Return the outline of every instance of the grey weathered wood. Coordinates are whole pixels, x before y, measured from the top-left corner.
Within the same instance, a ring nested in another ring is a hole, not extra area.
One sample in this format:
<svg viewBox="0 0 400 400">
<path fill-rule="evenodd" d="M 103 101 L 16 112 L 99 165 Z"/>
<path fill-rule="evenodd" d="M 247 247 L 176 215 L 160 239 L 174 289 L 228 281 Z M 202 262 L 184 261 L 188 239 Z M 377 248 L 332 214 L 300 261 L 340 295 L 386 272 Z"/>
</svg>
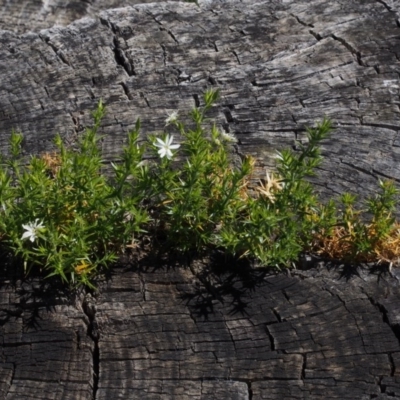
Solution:
<svg viewBox="0 0 400 400">
<path fill-rule="evenodd" d="M 56 291 L 47 291 L 36 282 L 25 283 L 17 282 L 5 278 L 2 270 L 0 293 L 0 341 L 1 345 L 0 368 L 0 399 L 91 399 L 93 391 L 93 354 L 94 344 L 88 334 L 89 320 L 79 307 L 79 303 L 71 303 L 71 298 L 56 294 Z"/>
<path fill-rule="evenodd" d="M 306 271 L 299 271 L 292 276 L 263 274 L 258 271 L 217 275 L 209 271 L 197 271 L 163 265 L 147 267 L 140 267 L 116 268 L 108 281 L 103 283 L 95 297 L 88 295 L 69 298 L 53 292 L 40 292 L 37 284 L 4 285 L 4 279 L 0 288 L 2 359 L 0 371 L 0 392 L 3 399 L 108 399 L 112 398 L 169 399 L 327 399 L 400 398 L 400 339 L 397 309 L 394 305 L 400 297 L 399 279 L 379 271 L 375 273 L 360 268 L 352 271 L 339 267 L 328 269 L 325 265 Z"/>
<path fill-rule="evenodd" d="M 116 8 L 143 3 L 159 2 L 164 0 L 77 0 L 73 1 L 57 0 L 48 0 L 44 1 L 38 0 L 22 0 L 16 1 L 0 0 L 0 29 L 7 30 L 18 33 L 25 33 L 28 31 L 36 31 L 54 26 L 65 26 L 83 17 L 95 17 L 99 11 L 107 9 Z"/>
<path fill-rule="evenodd" d="M 194 106 L 206 88 L 211 86 L 221 89 L 221 99 L 211 114 L 224 129 L 236 135 L 239 140 L 238 152 L 256 155 L 260 172 L 273 166 L 275 151 L 304 138 L 304 128 L 325 115 L 333 119 L 336 129 L 322 147 L 327 160 L 314 180 L 324 195 L 353 191 L 362 195 L 375 191 L 377 178 L 388 177 L 399 181 L 399 80 L 397 2 L 387 3 L 376 0 L 339 2 L 326 1 L 204 2 L 199 6 L 177 2 L 138 5 L 101 12 L 99 19 L 89 8 L 99 10 L 101 4 L 86 5 L 81 13 L 77 7 L 69 20 L 84 14 L 95 18 L 80 20 L 65 28 L 57 27 L 20 36 L 4 30 L 0 35 L 1 48 L 0 71 L 0 116 L 1 145 L 5 150 L 8 134 L 14 127 L 26 135 L 25 149 L 29 153 L 42 151 L 51 147 L 51 139 L 56 131 L 71 138 L 90 122 L 90 114 L 99 99 L 103 98 L 108 108 L 108 116 L 104 122 L 104 148 L 107 158 L 115 156 L 124 140 L 125 134 L 139 116 L 143 122 L 143 135 L 162 130 L 167 112 L 178 109 L 182 114 Z"/>
<path fill-rule="evenodd" d="M 399 159 L 399 1 L 347 0 L 311 0 L 203 2 L 199 6 L 174 2 L 138 5 L 107 11 L 106 7 L 123 5 L 118 1 L 90 2 L 2 2 L 0 6 L 0 87 L 0 150 L 6 153 L 12 127 L 25 133 L 24 151 L 27 155 L 52 148 L 51 139 L 57 131 L 72 142 L 90 122 L 90 114 L 101 97 L 109 109 L 103 125 L 104 139 L 102 143 L 107 159 L 114 158 L 137 117 L 143 121 L 143 134 L 163 130 L 166 113 L 178 109 L 183 113 L 195 105 L 207 86 L 221 89 L 221 99 L 211 112 L 221 127 L 239 138 L 238 153 L 251 153 L 257 157 L 259 170 L 272 167 L 275 151 L 304 138 L 304 127 L 325 115 L 333 118 L 336 130 L 322 148 L 327 159 L 315 181 L 324 195 L 351 190 L 363 194 L 373 193 L 378 176 L 400 180 Z M 399 278 L 356 271 L 315 269 L 290 276 L 229 275 L 198 274 L 182 268 L 158 268 L 117 270 L 96 296 L 71 297 L 39 290 L 37 282 L 20 283 L 2 277 L 0 288 L 0 338 L 1 342 L 0 397 L 7 399 L 110 399 L 115 398 L 166 399 L 400 399 Z"/>
</svg>

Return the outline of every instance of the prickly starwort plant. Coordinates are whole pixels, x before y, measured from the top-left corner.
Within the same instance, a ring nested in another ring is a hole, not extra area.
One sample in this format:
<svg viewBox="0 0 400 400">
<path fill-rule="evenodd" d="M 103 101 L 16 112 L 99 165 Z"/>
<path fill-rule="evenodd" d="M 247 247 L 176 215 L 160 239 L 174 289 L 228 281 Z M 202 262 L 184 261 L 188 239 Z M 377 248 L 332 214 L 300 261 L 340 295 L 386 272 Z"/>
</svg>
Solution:
<svg viewBox="0 0 400 400">
<path fill-rule="evenodd" d="M 246 207 L 246 213 L 240 213 L 230 220 L 223 228 L 221 232 L 221 244 L 234 254 L 250 256 L 260 261 L 262 265 L 269 265 L 278 267 L 287 266 L 296 261 L 305 244 L 311 237 L 312 228 L 307 217 L 308 213 L 317 203 L 317 198 L 313 193 L 311 185 L 304 179 L 308 176 L 312 175 L 316 166 L 322 161 L 319 150 L 318 145 L 326 136 L 330 128 L 329 121 L 325 120 L 314 129 L 308 129 L 308 144 L 302 147 L 300 153 L 296 154 L 288 149 L 277 154 L 277 173 L 267 171 L 265 177 L 256 188 L 258 197 L 248 199 Z"/>
<path fill-rule="evenodd" d="M 94 114 L 94 126 L 85 132 L 78 143 L 78 150 L 74 151 L 66 148 L 59 135 L 55 137 L 56 153 L 31 157 L 27 166 L 22 161 L 20 151 L 23 138 L 20 134 L 13 133 L 11 137 L 11 157 L 2 163 L 0 170 L 0 198 L 1 210 L 0 229 L 2 242 L 23 260 L 26 272 L 35 266 L 46 271 L 49 277 L 56 275 L 66 282 L 90 285 L 90 278 L 98 271 L 99 267 L 108 265 L 115 261 L 122 246 L 126 245 L 139 231 L 148 218 L 145 209 L 137 207 L 138 201 L 132 194 L 126 183 L 130 173 L 134 174 L 141 158 L 141 153 L 135 143 L 137 136 L 135 132 L 130 133 L 128 145 L 123 152 L 123 164 L 116 169 L 115 186 L 111 185 L 101 173 L 102 159 L 97 145 L 98 137 L 97 132 L 105 109 L 101 102 Z"/>
<path fill-rule="evenodd" d="M 172 145 L 172 136 L 167 135 L 163 141 L 157 138 L 154 143 L 161 158 L 160 164 L 156 167 L 154 177 L 154 191 L 158 197 L 157 205 L 159 222 L 168 229 L 168 245 L 184 251 L 197 251 L 216 244 L 219 230 L 226 220 L 237 214 L 240 210 L 246 207 L 246 198 L 243 192 L 247 177 L 252 169 L 250 158 L 245 158 L 239 168 L 233 168 L 229 159 L 229 148 L 235 137 L 220 132 L 213 124 L 208 134 L 205 128 L 205 112 L 210 108 L 217 98 L 218 92 L 210 91 L 205 94 L 205 104 L 202 109 L 194 108 L 191 114 L 193 125 L 189 130 L 174 116 L 166 120 L 175 126 L 182 141 L 181 145 Z M 178 149 L 181 163 L 178 169 L 170 162 L 173 155 L 171 150 Z"/>
<path fill-rule="evenodd" d="M 343 194 L 340 199 L 341 204 L 338 208 L 334 202 L 329 203 L 325 208 L 314 214 L 314 219 L 318 221 L 318 229 L 310 242 L 310 250 L 323 256 L 338 260 L 342 260 L 353 263 L 374 263 L 385 262 L 391 265 L 400 263 L 400 226 L 393 216 L 398 192 L 392 181 L 379 181 L 380 190 L 376 195 L 366 199 L 364 208 L 356 208 L 356 196 L 348 193 Z M 320 223 L 324 217 L 323 212 L 328 213 L 330 222 L 327 226 Z"/>
<path fill-rule="evenodd" d="M 204 105 L 191 110 L 191 122 L 186 125 L 180 121 L 178 112 L 170 113 L 165 122 L 165 132 L 149 136 L 147 142 L 140 141 L 140 120 L 129 134 L 120 156 L 112 164 L 112 173 L 103 173 L 104 164 L 98 145 L 98 132 L 105 109 L 101 101 L 94 113 L 94 126 L 85 130 L 74 149 L 67 147 L 58 134 L 55 139 L 56 151 L 31 157 L 27 163 L 21 153 L 22 135 L 13 132 L 10 141 L 10 154 L 0 161 L 0 243 L 22 261 L 26 272 L 36 269 L 44 270 L 47 276 L 55 276 L 72 285 L 93 285 L 93 278 L 102 268 L 111 266 L 125 249 L 134 247 L 145 232 L 150 237 L 162 234 L 166 248 L 191 254 L 218 249 L 239 258 L 243 256 L 255 261 L 255 265 L 281 268 L 295 265 L 300 255 L 305 251 L 351 263 L 362 262 L 387 263 L 391 266 L 400 264 L 400 225 L 393 216 L 398 192 L 392 182 L 380 182 L 380 193 L 366 200 L 364 208 L 357 208 L 355 195 L 344 193 L 340 199 L 321 203 L 307 179 L 322 162 L 319 146 L 332 128 L 328 119 L 307 130 L 308 140 L 298 151 L 284 150 L 277 154 L 275 171 L 267 170 L 256 185 L 250 183 L 256 161 L 250 156 L 244 156 L 238 166 L 231 161 L 231 147 L 236 140 L 233 135 L 221 131 L 205 117 L 218 98 L 218 91 L 209 90 L 204 93 Z"/>
</svg>

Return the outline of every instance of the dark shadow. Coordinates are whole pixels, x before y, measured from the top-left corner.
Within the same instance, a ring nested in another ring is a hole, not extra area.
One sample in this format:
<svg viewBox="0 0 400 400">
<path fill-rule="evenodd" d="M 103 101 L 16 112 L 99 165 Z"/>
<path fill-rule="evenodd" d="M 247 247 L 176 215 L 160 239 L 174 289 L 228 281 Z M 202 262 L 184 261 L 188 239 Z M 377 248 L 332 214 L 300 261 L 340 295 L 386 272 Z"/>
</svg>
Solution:
<svg viewBox="0 0 400 400">
<path fill-rule="evenodd" d="M 300 260 L 296 265 L 296 269 L 302 271 L 312 271 L 316 272 L 325 270 L 335 276 L 337 280 L 344 280 L 347 282 L 356 277 L 362 279 L 373 276 L 377 277 L 378 284 L 381 279 L 388 278 L 392 276 L 390 272 L 390 267 L 389 263 L 351 263 L 341 260 L 331 259 L 310 254 L 305 254 L 300 256 Z"/>
<path fill-rule="evenodd" d="M 43 271 L 38 268 L 32 268 L 28 275 L 24 269 L 22 261 L 15 257 L 4 248 L 0 248 L 1 265 L 0 274 L 0 287 L 4 292 L 8 292 L 14 294 L 9 298 L 15 298 L 14 302 L 10 301 L 2 311 L 8 316 L 0 321 L 0 326 L 4 325 L 11 317 L 18 318 L 23 316 L 24 324 L 24 330 L 28 330 L 32 329 L 36 330 L 40 329 L 40 323 L 39 310 L 44 308 L 48 311 L 54 311 L 54 307 L 58 305 L 69 305 L 78 294 L 85 288 L 75 289 L 69 287 L 57 277 L 45 278 L 48 272 Z"/>
<path fill-rule="evenodd" d="M 247 315 L 247 310 L 250 300 L 249 293 L 253 292 L 259 287 L 269 283 L 264 278 L 269 274 L 271 274 L 271 270 L 266 268 L 254 268 L 254 263 L 248 259 L 238 259 L 231 256 L 227 255 L 221 251 L 215 250 L 200 258 L 198 257 L 191 259 L 190 268 L 201 284 L 191 292 L 182 294 L 182 298 L 195 316 L 208 320 L 208 314 L 213 312 L 213 302 L 217 301 L 225 306 L 229 307 L 229 314 L 234 315 L 236 314 Z"/>
</svg>

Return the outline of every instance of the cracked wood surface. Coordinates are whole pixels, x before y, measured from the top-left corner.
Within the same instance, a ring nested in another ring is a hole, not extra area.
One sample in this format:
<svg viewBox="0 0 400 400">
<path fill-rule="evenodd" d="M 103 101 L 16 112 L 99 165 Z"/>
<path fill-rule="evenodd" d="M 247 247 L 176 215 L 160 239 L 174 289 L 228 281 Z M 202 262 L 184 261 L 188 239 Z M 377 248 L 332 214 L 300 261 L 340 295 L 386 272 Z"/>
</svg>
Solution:
<svg viewBox="0 0 400 400">
<path fill-rule="evenodd" d="M 16 1 L 0 0 L 0 29 L 7 30 L 18 33 L 25 33 L 28 31 L 37 31 L 54 26 L 65 26 L 83 17 L 96 17 L 99 11 L 107 9 L 117 8 L 144 3 L 156 3 L 164 0 L 77 0 L 73 1 L 59 0 L 20 0 Z"/>
<path fill-rule="evenodd" d="M 16 283 L 2 279 L 0 291 L 2 329 L 1 333 L 0 396 L 4 399 L 146 399 L 260 400 L 265 399 L 400 399 L 400 329 L 398 312 L 400 289 L 398 277 L 384 273 L 322 265 L 307 271 L 298 271 L 294 276 L 279 274 L 273 275 L 246 269 L 215 274 L 208 265 L 197 270 L 167 265 L 157 267 L 134 266 L 114 269 L 111 279 L 103 283 L 95 296 L 81 294 L 73 298 L 34 282 Z"/>
<path fill-rule="evenodd" d="M 260 173 L 263 167 L 272 167 L 274 151 L 304 139 L 305 127 L 326 114 L 334 120 L 335 130 L 322 149 L 326 160 L 314 181 L 325 196 L 349 190 L 364 194 L 373 192 L 378 177 L 390 177 L 400 181 L 399 160 L 399 1 L 364 0 L 352 1 L 307 0 L 206 2 L 196 5 L 171 2 L 137 5 L 133 2 L 0 1 L 0 103 L 0 149 L 6 152 L 12 127 L 25 134 L 24 151 L 29 154 L 47 150 L 56 131 L 72 142 L 90 122 L 90 114 L 101 97 L 109 109 L 103 125 L 103 145 L 107 160 L 115 156 L 137 117 L 142 119 L 143 134 L 162 130 L 167 112 L 179 109 L 182 114 L 197 104 L 206 87 L 219 87 L 222 97 L 211 114 L 222 128 L 238 137 L 238 154 L 251 153 L 258 158 Z M 1 359 L 0 370 L 0 399 L 99 399 L 124 398 L 157 399 L 400 399 L 400 291 L 397 277 L 321 267 L 292 276 L 259 274 L 210 276 L 179 268 L 116 270 L 112 280 L 104 284 L 97 296 L 68 297 L 34 281 L 22 283 L 2 279 L 0 290 Z M 115 10 L 104 9 L 128 4 L 133 6 Z"/>
<path fill-rule="evenodd" d="M 52 148 L 51 140 L 56 132 L 72 140 L 90 123 L 90 114 L 101 97 L 109 109 L 104 124 L 103 150 L 109 161 L 119 152 L 126 133 L 140 116 L 144 134 L 162 131 L 167 112 L 179 109 L 182 115 L 198 103 L 206 87 L 215 87 L 221 90 L 221 99 L 210 115 L 216 118 L 219 126 L 238 137 L 238 154 L 250 153 L 257 157 L 259 174 L 274 166 L 275 151 L 305 139 L 305 128 L 326 115 L 334 120 L 335 130 L 323 146 L 325 161 L 314 181 L 324 196 L 350 191 L 366 196 L 376 190 L 377 178 L 388 177 L 400 181 L 399 44 L 398 1 L 354 0 L 248 1 L 212 2 L 194 4 L 167 2 L 144 4 L 100 12 L 104 2 L 64 2 L 63 7 L 56 5 L 61 2 L 32 3 L 33 14 L 26 35 L 0 30 L 0 145 L 6 152 L 9 134 L 13 128 L 25 133 L 25 153 L 35 153 Z M 2 8 L 15 8 L 15 15 L 4 17 L 3 28 L 20 30 L 30 8 L 22 0 L 20 8 L 4 0 Z M 55 11 L 50 23 L 59 21 L 67 23 L 83 15 L 93 17 L 74 21 L 70 26 L 40 30 L 47 20 L 36 22 L 46 9 Z M 122 4 L 111 0 L 110 6 Z"/>
</svg>

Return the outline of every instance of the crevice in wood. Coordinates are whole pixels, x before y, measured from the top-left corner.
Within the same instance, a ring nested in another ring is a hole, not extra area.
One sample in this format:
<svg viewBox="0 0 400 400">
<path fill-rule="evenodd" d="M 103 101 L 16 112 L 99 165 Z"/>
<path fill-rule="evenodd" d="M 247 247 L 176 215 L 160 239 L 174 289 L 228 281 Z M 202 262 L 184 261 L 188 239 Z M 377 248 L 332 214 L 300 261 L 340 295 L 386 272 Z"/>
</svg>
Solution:
<svg viewBox="0 0 400 400">
<path fill-rule="evenodd" d="M 290 299 L 289 296 L 285 290 L 282 290 L 282 292 L 287 301 L 290 303 Z"/>
<path fill-rule="evenodd" d="M 54 44 L 50 42 L 50 38 L 43 38 L 40 34 L 39 36 L 44 43 L 45 43 L 53 50 L 57 57 L 58 58 L 66 65 L 72 68 L 71 64 L 70 63 L 65 55 L 62 50 L 57 48 Z"/>
<path fill-rule="evenodd" d="M 397 125 L 393 125 L 382 123 L 365 123 L 361 121 L 361 125 L 365 126 L 369 126 L 374 127 L 388 129 L 397 132 L 399 131 L 399 126 Z"/>
<path fill-rule="evenodd" d="M 251 382 L 246 382 L 247 387 L 248 391 L 248 400 L 252 400 L 253 398 L 253 393 L 252 389 Z"/>
<path fill-rule="evenodd" d="M 129 89 L 125 83 L 126 82 L 121 82 L 120 84 L 122 87 L 126 96 L 129 100 L 132 100 L 132 97 L 130 93 Z"/>
<path fill-rule="evenodd" d="M 160 21 L 158 21 L 154 15 L 155 14 L 153 14 L 148 10 L 146 10 L 146 14 L 150 16 L 160 27 L 166 29 L 163 27 L 163 23 Z"/>
<path fill-rule="evenodd" d="M 309 33 L 315 37 L 318 41 L 321 41 L 322 40 L 322 36 L 316 32 L 312 30 L 309 30 Z"/>
<path fill-rule="evenodd" d="M 80 333 L 77 329 L 75 332 L 76 340 L 76 349 L 79 350 L 81 349 L 81 340 Z"/>
<path fill-rule="evenodd" d="M 140 97 L 143 98 L 146 103 L 147 107 L 151 108 L 150 107 L 150 104 L 143 92 L 139 92 Z"/>
<path fill-rule="evenodd" d="M 163 65 L 166 66 L 167 60 L 167 55 L 165 46 L 162 44 L 160 44 L 161 49 L 162 47 L 163 55 Z"/>
<path fill-rule="evenodd" d="M 362 173 L 372 176 L 374 176 L 373 172 L 372 174 L 372 169 L 370 170 L 368 170 L 364 168 L 357 166 L 349 162 L 348 162 L 341 160 L 340 160 L 342 164 L 347 165 L 353 169 L 354 169 Z"/>
<path fill-rule="evenodd" d="M 293 14 L 290 14 L 297 22 L 303 26 L 311 28 L 315 28 L 313 24 L 309 24 L 303 21 L 297 16 Z M 311 29 L 310 28 L 309 32 L 311 35 L 315 37 L 317 41 L 321 41 L 323 39 L 320 34 Z"/>
<path fill-rule="evenodd" d="M 115 36 L 113 41 L 114 47 L 113 49 L 116 63 L 124 68 L 124 69 L 128 75 L 128 76 L 132 76 L 136 75 L 134 68 L 127 57 L 126 58 L 125 52 L 121 49 L 119 44 L 119 40 L 117 36 Z"/>
<path fill-rule="evenodd" d="M 393 358 L 392 353 L 389 353 L 388 356 L 391 367 L 391 369 L 390 376 L 392 377 L 394 376 L 396 371 L 395 364 Z"/>
<path fill-rule="evenodd" d="M 142 294 L 142 298 L 145 303 L 146 299 L 146 291 L 145 282 L 142 276 L 139 273 L 138 277 L 139 277 L 140 286 L 140 290 Z"/>
<path fill-rule="evenodd" d="M 117 33 L 117 31 L 114 25 L 109 21 L 105 19 L 100 17 L 99 19 L 101 24 L 112 31 L 112 32 L 115 36 Z"/>
<path fill-rule="evenodd" d="M 275 345 L 275 340 L 273 336 L 268 328 L 268 323 L 266 326 L 266 332 L 268 336 L 270 343 L 271 351 L 275 351 L 276 350 Z"/>
<path fill-rule="evenodd" d="M 233 348 L 234 346 L 235 352 L 237 350 L 235 340 L 232 334 L 232 332 L 227 323 L 226 322 L 225 320 L 224 323 L 224 324 L 226 328 L 229 333 L 230 338 L 233 344 Z M 215 356 L 217 362 L 218 362 L 218 358 L 215 353 L 216 352 L 213 352 Z"/>
<path fill-rule="evenodd" d="M 296 82 L 304 80 L 312 77 L 318 75 L 331 71 L 335 71 L 341 68 L 354 63 L 353 61 L 349 61 L 336 65 L 338 66 L 330 67 L 309 73 L 305 75 L 296 77 L 291 79 L 287 79 L 276 81 L 269 83 L 258 83 L 256 79 L 254 79 L 250 82 L 253 86 L 260 87 L 274 87 L 282 85 L 282 83 L 287 84 Z"/>
<path fill-rule="evenodd" d="M 283 322 L 283 321 L 280 315 L 277 310 L 273 308 L 274 309 L 271 309 L 277 319 L 278 322 Z"/>
<path fill-rule="evenodd" d="M 314 25 L 312 24 L 308 24 L 300 19 L 299 17 L 294 15 L 295 14 L 290 14 L 292 17 L 296 19 L 298 23 L 304 26 L 305 26 L 309 27 L 314 28 Z"/>
<path fill-rule="evenodd" d="M 222 128 L 225 132 L 226 133 L 230 133 L 230 127 L 228 123 L 224 124 L 222 124 Z"/>
<path fill-rule="evenodd" d="M 96 400 L 99 383 L 100 358 L 99 341 L 99 334 L 97 328 L 97 323 L 95 319 L 96 310 L 94 304 L 92 304 L 90 295 L 83 300 L 82 309 L 87 317 L 89 322 L 87 328 L 87 336 L 91 338 L 93 342 L 92 359 L 92 368 L 93 372 L 92 385 L 92 400 Z"/>
<path fill-rule="evenodd" d="M 386 393 L 386 384 L 385 386 L 382 382 L 383 378 L 381 376 L 378 383 L 378 384 L 380 392 L 381 394 Z M 371 395 L 371 398 L 375 398 L 378 396 L 372 397 Z"/>
<path fill-rule="evenodd" d="M 362 291 L 367 297 L 370 302 L 382 315 L 382 321 L 388 325 L 391 329 L 395 336 L 399 342 L 400 344 L 400 328 L 399 324 L 391 324 L 389 320 L 388 313 L 384 305 L 383 305 L 376 300 L 369 294 L 363 289 L 362 290 Z"/>
<path fill-rule="evenodd" d="M 13 383 L 15 376 L 16 367 L 15 363 L 11 363 L 12 365 L 12 372 L 10 380 L 10 385 L 9 383 L 8 391 L 9 392 L 13 384 Z M 7 393 L 5 397 L 6 398 L 8 397 L 8 393 Z"/>
<path fill-rule="evenodd" d="M 389 12 L 393 12 L 392 8 L 384 1 L 382 0 L 377 0 L 377 2 L 383 5 Z"/>
<path fill-rule="evenodd" d="M 195 107 L 200 107 L 200 103 L 199 96 L 196 94 L 193 95 L 193 96 L 195 104 Z"/>
<path fill-rule="evenodd" d="M 391 180 L 395 182 L 400 183 L 400 179 L 398 178 L 391 177 L 390 175 L 385 174 L 381 171 L 375 170 L 377 169 L 372 168 L 372 173 L 376 175 L 374 176 L 380 177 L 387 180 Z M 393 276 L 389 270 L 389 274 L 393 277 L 395 277 L 394 274 Z"/>
<path fill-rule="evenodd" d="M 208 80 L 211 85 L 216 85 L 217 83 L 216 79 L 211 76 L 210 77 L 209 75 Z"/>
<path fill-rule="evenodd" d="M 358 64 L 365 67 L 366 65 L 363 63 L 361 53 L 356 49 L 349 43 L 344 39 L 339 37 L 334 34 L 333 34 L 331 35 L 330 35 L 333 39 L 339 42 L 344 46 L 346 47 L 346 49 L 350 51 L 356 59 Z"/>
<path fill-rule="evenodd" d="M 237 61 L 240 66 L 241 64 L 241 63 L 238 55 L 236 51 L 232 51 L 232 52 L 236 58 Z"/>
<path fill-rule="evenodd" d="M 229 123 L 235 122 L 234 121 L 233 117 L 230 111 L 225 109 L 223 112 L 226 120 L 228 124 Z"/>
<path fill-rule="evenodd" d="M 305 378 L 305 372 L 307 365 L 307 354 L 301 354 L 301 355 L 303 359 L 301 373 L 301 378 L 304 382 Z"/>
<path fill-rule="evenodd" d="M 216 42 L 209 39 L 210 40 L 208 40 L 212 47 L 214 48 L 215 52 L 219 52 L 219 50 L 216 44 Z"/>
<path fill-rule="evenodd" d="M 349 315 L 353 318 L 354 322 L 354 326 L 355 326 L 357 330 L 363 346 L 363 348 L 366 348 L 366 343 L 365 345 L 364 337 L 361 330 L 358 322 L 357 319 L 353 313 L 347 308 L 346 301 L 342 299 L 338 293 L 332 293 L 329 289 L 328 287 L 324 287 L 324 290 L 336 297 L 342 304 L 344 309 L 345 309 L 348 314 Z"/>
<path fill-rule="evenodd" d="M 179 42 L 176 38 L 172 31 L 164 27 L 165 26 L 161 23 L 163 22 L 158 21 L 154 15 L 150 12 L 146 12 L 146 14 L 150 16 L 159 26 L 160 31 L 165 31 L 173 40 L 176 44 L 179 44 Z"/>
<path fill-rule="evenodd" d="M 126 72 L 130 76 L 135 76 L 136 74 L 133 66 L 130 62 L 124 51 L 120 48 L 118 31 L 116 27 L 106 19 L 100 18 L 100 23 L 104 26 L 111 30 L 114 36 L 113 41 L 113 45 L 112 49 L 114 53 L 114 57 L 117 64 L 121 66 Z"/>
<path fill-rule="evenodd" d="M 176 38 L 174 34 L 173 34 L 171 30 L 166 30 L 169 35 L 174 41 L 176 44 L 179 44 L 179 42 Z"/>
</svg>

